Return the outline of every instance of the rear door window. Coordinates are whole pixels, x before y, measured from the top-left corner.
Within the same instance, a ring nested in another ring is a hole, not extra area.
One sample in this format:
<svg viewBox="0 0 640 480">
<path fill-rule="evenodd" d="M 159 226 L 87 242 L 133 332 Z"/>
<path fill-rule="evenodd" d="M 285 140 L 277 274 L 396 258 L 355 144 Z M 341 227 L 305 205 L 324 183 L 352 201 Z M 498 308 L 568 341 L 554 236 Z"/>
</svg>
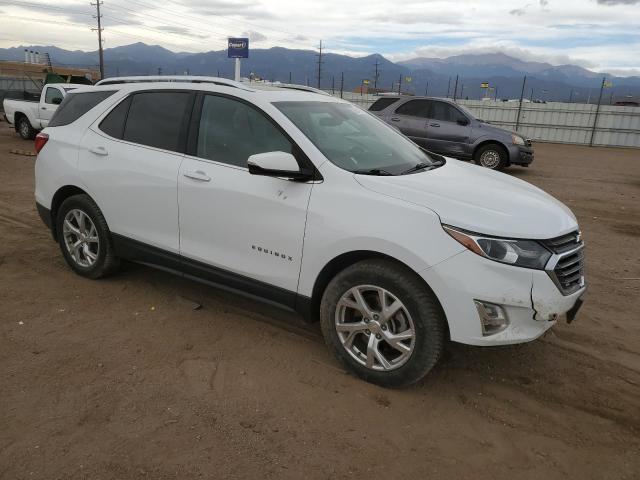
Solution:
<svg viewBox="0 0 640 480">
<path fill-rule="evenodd" d="M 464 116 L 458 109 L 448 103 L 443 102 L 439 101 L 432 101 L 431 111 L 430 116 L 431 119 L 435 120 L 451 122 L 456 122 L 460 118 Z"/>
<path fill-rule="evenodd" d="M 187 122 L 193 102 L 193 96 L 191 92 L 169 91 L 153 91 L 133 94 L 125 124 L 123 139 L 127 141 L 147 146 L 178 152 L 183 152 L 187 128 Z"/>
<path fill-rule="evenodd" d="M 79 118 L 107 98 L 115 93 L 115 91 L 101 91 L 97 92 L 68 93 L 54 114 L 48 126 L 53 127 L 62 126 L 70 124 Z"/>
<path fill-rule="evenodd" d="M 369 107 L 369 111 L 379 111 L 383 110 L 392 104 L 399 100 L 399 98 L 388 97 L 384 97 L 377 100 Z"/>
<path fill-rule="evenodd" d="M 428 118 L 429 100 L 410 100 L 403 104 L 395 110 L 396 114 L 404 115 L 421 118 Z"/>
</svg>

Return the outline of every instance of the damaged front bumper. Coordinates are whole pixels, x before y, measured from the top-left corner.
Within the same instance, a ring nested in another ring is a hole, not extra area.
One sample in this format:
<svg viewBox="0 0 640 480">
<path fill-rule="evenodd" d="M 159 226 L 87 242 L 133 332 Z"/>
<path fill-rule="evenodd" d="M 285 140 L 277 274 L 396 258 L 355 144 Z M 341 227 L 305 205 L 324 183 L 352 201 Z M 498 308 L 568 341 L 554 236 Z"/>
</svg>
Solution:
<svg viewBox="0 0 640 480">
<path fill-rule="evenodd" d="M 515 267 L 488 260 L 469 251 L 464 251 L 438 264 L 419 273 L 437 296 L 442 306 L 448 322 L 451 340 L 462 343 L 483 346 L 515 344 L 535 340 L 553 326 L 562 315 L 575 316 L 575 310 L 581 305 L 584 287 L 569 295 L 563 295 L 545 271 Z M 505 327 L 497 333 L 488 334 L 478 309 L 478 302 L 499 306 L 507 321 Z"/>
</svg>

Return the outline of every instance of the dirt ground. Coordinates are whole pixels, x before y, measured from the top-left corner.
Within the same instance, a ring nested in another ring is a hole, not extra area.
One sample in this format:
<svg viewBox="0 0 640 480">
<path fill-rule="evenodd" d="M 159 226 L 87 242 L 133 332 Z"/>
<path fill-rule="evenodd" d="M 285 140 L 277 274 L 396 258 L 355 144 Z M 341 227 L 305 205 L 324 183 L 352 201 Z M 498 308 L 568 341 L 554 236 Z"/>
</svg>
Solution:
<svg viewBox="0 0 640 480">
<path fill-rule="evenodd" d="M 512 168 L 510 173 L 540 186 L 569 205 L 577 215 L 586 240 L 588 299 L 574 324 L 560 323 L 540 340 L 522 346 L 481 348 L 452 344 L 438 367 L 421 384 L 405 390 L 385 390 L 358 380 L 344 373 L 325 348 L 317 326 L 305 326 L 297 317 L 252 301 L 141 266 L 131 265 L 114 277 L 98 282 L 72 274 L 34 209 L 33 157 L 11 154 L 10 149 L 32 149 L 32 143 L 20 140 L 4 123 L 0 123 L 0 479 L 33 479 L 344 478 L 507 479 L 640 479 L 640 151 L 538 144 L 532 168 Z"/>
</svg>

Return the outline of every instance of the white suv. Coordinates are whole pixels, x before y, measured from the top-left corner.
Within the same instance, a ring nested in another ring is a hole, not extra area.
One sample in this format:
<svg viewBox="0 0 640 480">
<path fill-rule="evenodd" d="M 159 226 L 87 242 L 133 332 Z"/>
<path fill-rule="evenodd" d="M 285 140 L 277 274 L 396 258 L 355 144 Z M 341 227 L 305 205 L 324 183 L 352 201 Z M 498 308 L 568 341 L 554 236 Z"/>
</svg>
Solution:
<svg viewBox="0 0 640 480">
<path fill-rule="evenodd" d="M 538 188 L 510 176 L 427 152 L 377 118 L 347 102 L 328 96 L 289 90 L 259 90 L 227 81 L 228 85 L 183 82 L 121 84 L 74 91 L 67 96 L 47 129 L 36 138 L 36 205 L 71 268 L 80 275 L 97 279 L 115 271 L 120 258 L 135 261 L 268 301 L 301 313 L 309 321 L 319 320 L 328 346 L 349 371 L 368 381 L 387 386 L 407 385 L 420 379 L 437 363 L 447 340 L 476 345 L 504 345 L 534 340 L 551 327 L 562 313 L 572 320 L 585 290 L 583 271 L 583 243 L 572 211 Z"/>
</svg>

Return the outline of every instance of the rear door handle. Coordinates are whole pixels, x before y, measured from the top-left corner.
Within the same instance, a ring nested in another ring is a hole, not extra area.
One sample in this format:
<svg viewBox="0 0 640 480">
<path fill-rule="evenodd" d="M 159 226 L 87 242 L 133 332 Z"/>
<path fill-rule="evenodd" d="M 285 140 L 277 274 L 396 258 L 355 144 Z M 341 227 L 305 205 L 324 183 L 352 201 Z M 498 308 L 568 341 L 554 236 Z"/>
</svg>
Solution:
<svg viewBox="0 0 640 480">
<path fill-rule="evenodd" d="M 209 182 L 211 179 L 206 173 L 200 170 L 196 170 L 198 171 L 185 171 L 183 174 L 184 177 L 191 178 L 191 179 L 205 182 Z"/>
<path fill-rule="evenodd" d="M 41 108 L 42 110 L 46 110 L 47 108 L 43 106 Z"/>
<path fill-rule="evenodd" d="M 108 153 L 105 147 L 101 146 L 97 146 L 99 147 L 95 147 L 89 148 L 89 151 L 95 155 L 104 156 L 108 155 Z"/>
<path fill-rule="evenodd" d="M 430 123 L 429 125 L 433 127 L 440 127 L 440 124 L 436 123 Z"/>
<path fill-rule="evenodd" d="M 391 117 L 391 120 L 395 122 L 402 120 L 398 117 Z"/>
</svg>

